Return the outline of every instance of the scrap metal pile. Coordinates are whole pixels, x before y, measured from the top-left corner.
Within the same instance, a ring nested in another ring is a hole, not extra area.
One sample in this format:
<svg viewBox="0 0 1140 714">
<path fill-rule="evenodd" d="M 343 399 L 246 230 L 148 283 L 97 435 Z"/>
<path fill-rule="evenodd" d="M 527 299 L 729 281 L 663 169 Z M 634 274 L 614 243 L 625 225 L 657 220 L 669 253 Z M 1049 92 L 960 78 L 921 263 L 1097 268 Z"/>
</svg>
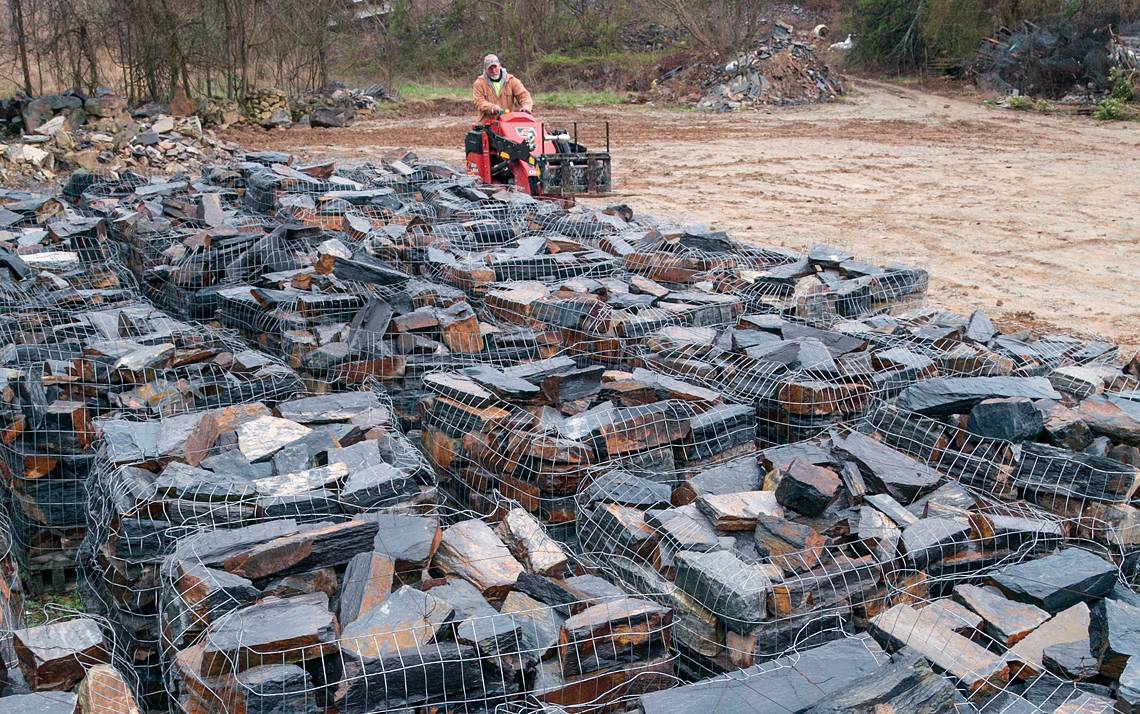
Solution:
<svg viewBox="0 0 1140 714">
<path fill-rule="evenodd" d="M 1093 712 L 1140 705 L 1137 487 L 1140 479 L 1140 359 L 1123 364 L 1114 344 L 1091 336 L 1001 330 L 981 311 L 965 316 L 924 306 L 928 274 L 916 266 L 882 265 L 825 245 L 802 253 L 737 243 L 721 232 L 653 223 L 625 207 L 575 209 L 477 184 L 448 167 L 405 154 L 364 165 L 303 164 L 282 153 L 259 152 L 191 174 L 72 174 L 60 195 L 0 192 L 0 466 L 10 518 L 0 531 L 13 556 L 0 560 L 6 686 L 0 712 L 198 712 L 565 711 L 845 711 L 870 709 Z M 88 612 L 24 628 L 16 563 L 35 593 L 77 585 Z"/>
</svg>

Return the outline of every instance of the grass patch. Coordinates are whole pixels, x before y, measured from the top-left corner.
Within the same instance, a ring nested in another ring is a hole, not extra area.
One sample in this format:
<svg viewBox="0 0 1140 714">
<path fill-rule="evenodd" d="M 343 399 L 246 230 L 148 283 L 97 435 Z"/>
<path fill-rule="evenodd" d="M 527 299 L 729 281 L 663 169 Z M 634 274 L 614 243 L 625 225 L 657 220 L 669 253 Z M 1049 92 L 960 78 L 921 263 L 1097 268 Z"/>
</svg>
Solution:
<svg viewBox="0 0 1140 714">
<path fill-rule="evenodd" d="M 78 593 L 72 593 L 63 595 L 45 594 L 37 598 L 25 596 L 25 619 L 28 627 L 34 627 L 67 614 L 74 613 L 81 613 L 85 611 L 83 603 Z"/>
<path fill-rule="evenodd" d="M 604 106 L 622 104 L 625 100 L 624 96 L 616 92 L 605 90 L 563 90 L 548 92 L 534 92 L 535 105 L 540 109 L 544 107 L 555 108 L 570 108 L 578 106 Z"/>
<path fill-rule="evenodd" d="M 1027 111 L 1033 107 L 1033 102 L 1027 97 L 1019 95 L 1017 96 L 1011 96 L 1006 99 L 1004 103 L 1004 107 L 1017 111 Z"/>
<path fill-rule="evenodd" d="M 544 92 L 532 92 L 537 108 L 570 108 L 578 106 L 616 105 L 624 102 L 624 95 L 612 91 L 578 90 L 561 90 Z M 398 91 L 398 95 L 402 101 L 410 102 L 444 100 L 471 101 L 471 88 L 461 86 L 411 83 L 400 84 Z"/>
<path fill-rule="evenodd" d="M 403 101 L 432 101 L 441 99 L 460 100 L 469 100 L 471 96 L 471 89 L 466 87 L 432 84 L 423 84 L 412 82 L 407 82 L 399 85 L 397 89 L 397 96 Z"/>
</svg>

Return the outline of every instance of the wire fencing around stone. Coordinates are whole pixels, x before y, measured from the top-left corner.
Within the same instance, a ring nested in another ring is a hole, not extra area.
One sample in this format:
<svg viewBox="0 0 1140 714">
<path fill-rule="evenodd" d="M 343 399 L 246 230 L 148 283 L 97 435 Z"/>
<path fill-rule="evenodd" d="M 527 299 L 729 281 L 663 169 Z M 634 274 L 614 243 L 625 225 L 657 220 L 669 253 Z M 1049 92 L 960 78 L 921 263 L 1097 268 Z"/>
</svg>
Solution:
<svg viewBox="0 0 1140 714">
<path fill-rule="evenodd" d="M 415 446 L 400 432 L 392 404 L 379 389 L 279 401 L 273 409 L 260 402 L 184 414 L 157 421 L 106 420 L 102 423 L 103 437 L 87 486 L 90 495 L 89 526 L 82 550 L 84 596 L 92 610 L 107 616 L 139 673 L 145 698 L 159 707 L 163 699 L 159 614 L 159 566 L 180 540 L 207 530 L 239 530 L 282 518 L 304 525 L 343 521 L 359 514 L 380 512 L 418 514 L 438 520 L 438 494 L 430 467 Z M 318 587 L 331 576 L 324 572 L 315 575 Z M 293 586 L 283 581 L 279 594 Z"/>
<path fill-rule="evenodd" d="M 412 706 L 536 710 L 545 705 L 579 709 L 612 708 L 639 694 L 676 684 L 671 647 L 671 610 L 649 600 L 629 596 L 597 577 L 568 575 L 565 554 L 524 511 L 512 511 L 496 529 L 479 519 L 455 520 L 442 530 L 437 522 L 421 530 L 411 526 L 416 517 L 359 516 L 341 523 L 305 530 L 280 520 L 228 532 L 206 532 L 181 540 L 162 566 L 161 609 L 171 692 L 176 711 L 278 709 L 309 712 L 380 711 Z M 297 584 L 313 580 L 305 571 L 328 573 L 326 583 L 282 593 L 274 584 L 284 577 Z M 302 558 L 283 559 L 274 554 L 290 543 L 311 544 Z"/>
<path fill-rule="evenodd" d="M 88 496 L 85 485 L 95 456 L 99 419 L 114 415 L 144 421 L 217 406 L 263 400 L 278 401 L 304 390 L 297 373 L 267 356 L 248 349 L 233 336 L 217 330 L 175 320 L 146 303 L 134 302 L 76 311 L 70 306 L 45 310 L 39 306 L 6 312 L 0 324 L 9 346 L 3 356 L 3 436 L 0 443 L 17 556 L 35 591 L 67 587 L 74 577 L 74 557 L 87 523 Z"/>
</svg>

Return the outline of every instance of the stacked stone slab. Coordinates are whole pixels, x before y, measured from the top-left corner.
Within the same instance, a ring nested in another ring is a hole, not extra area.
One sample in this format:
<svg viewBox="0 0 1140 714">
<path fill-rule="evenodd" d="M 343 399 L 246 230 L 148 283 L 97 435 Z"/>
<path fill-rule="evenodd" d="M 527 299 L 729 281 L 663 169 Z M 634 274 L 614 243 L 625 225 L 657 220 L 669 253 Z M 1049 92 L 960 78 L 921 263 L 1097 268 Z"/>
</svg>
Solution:
<svg viewBox="0 0 1140 714">
<path fill-rule="evenodd" d="M 438 496 L 430 468 L 410 441 L 400 432 L 391 405 L 372 391 L 284 400 L 273 408 L 257 403 L 191 413 L 153 422 L 108 420 L 103 423 L 103 444 L 92 479 L 91 527 L 84 545 L 86 595 L 111 623 L 122 647 L 138 669 L 146 694 L 161 693 L 158 606 L 159 566 L 180 540 L 205 529 L 233 529 L 284 517 L 303 523 L 346 520 L 356 514 L 382 511 L 435 512 Z"/>
<path fill-rule="evenodd" d="M 60 571 L 74 572 L 75 553 L 87 525 L 87 485 L 98 435 L 97 420 L 112 414 L 145 420 L 217 406 L 260 400 L 276 401 L 303 389 L 299 376 L 283 364 L 214 329 L 175 320 L 140 300 L 100 307 L 85 300 L 85 309 L 77 310 L 70 299 L 61 304 L 27 303 L 0 316 L 0 330 L 9 347 L 0 359 L 0 384 L 4 395 L 0 407 L 0 448 L 10 493 L 14 535 L 26 574 L 37 584 L 43 572 L 57 586 Z"/>
<path fill-rule="evenodd" d="M 517 510 L 496 528 L 480 520 L 461 520 L 445 528 L 421 516 L 365 515 L 335 524 L 302 525 L 293 520 L 272 521 L 235 530 L 207 532 L 181 540 L 163 566 L 162 612 L 173 695 L 181 711 L 384 711 L 409 707 L 484 708 L 533 701 L 571 708 L 586 705 L 607 707 L 619 699 L 668 686 L 672 682 L 671 611 L 652 601 L 628 596 L 596 577 L 567 575 L 565 555 L 530 515 Z"/>
<path fill-rule="evenodd" d="M 499 370 L 484 366 L 430 375 L 424 380 L 434 395 L 423 403 L 423 445 L 430 460 L 471 508 L 488 513 L 500 497 L 513 500 L 548 523 L 567 524 L 577 520 L 577 495 L 588 482 L 590 473 L 606 464 L 629 461 L 666 475 L 756 452 L 755 415 L 751 407 L 726 403 L 719 393 L 641 369 L 630 372 L 606 372 L 603 366 L 578 367 L 573 359 L 564 357 L 527 363 Z"/>
</svg>

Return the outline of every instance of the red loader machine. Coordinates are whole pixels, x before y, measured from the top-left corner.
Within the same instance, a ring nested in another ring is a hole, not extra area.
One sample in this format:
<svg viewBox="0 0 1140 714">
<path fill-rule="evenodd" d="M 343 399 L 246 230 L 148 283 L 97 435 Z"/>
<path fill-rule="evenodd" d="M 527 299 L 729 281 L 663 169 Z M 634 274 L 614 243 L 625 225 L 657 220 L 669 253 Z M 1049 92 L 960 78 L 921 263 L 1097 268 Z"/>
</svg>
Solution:
<svg viewBox="0 0 1140 714">
<path fill-rule="evenodd" d="M 564 130 L 555 130 L 548 134 L 545 124 L 527 112 L 510 112 L 489 123 L 474 125 L 467 135 L 465 145 L 467 173 L 488 184 L 505 184 L 536 197 L 549 197 L 571 204 L 575 195 L 600 195 L 611 193 L 612 183 L 609 144 L 609 124 L 605 124 L 606 151 L 590 151 L 578 143 L 576 122 L 572 134 Z"/>
</svg>

